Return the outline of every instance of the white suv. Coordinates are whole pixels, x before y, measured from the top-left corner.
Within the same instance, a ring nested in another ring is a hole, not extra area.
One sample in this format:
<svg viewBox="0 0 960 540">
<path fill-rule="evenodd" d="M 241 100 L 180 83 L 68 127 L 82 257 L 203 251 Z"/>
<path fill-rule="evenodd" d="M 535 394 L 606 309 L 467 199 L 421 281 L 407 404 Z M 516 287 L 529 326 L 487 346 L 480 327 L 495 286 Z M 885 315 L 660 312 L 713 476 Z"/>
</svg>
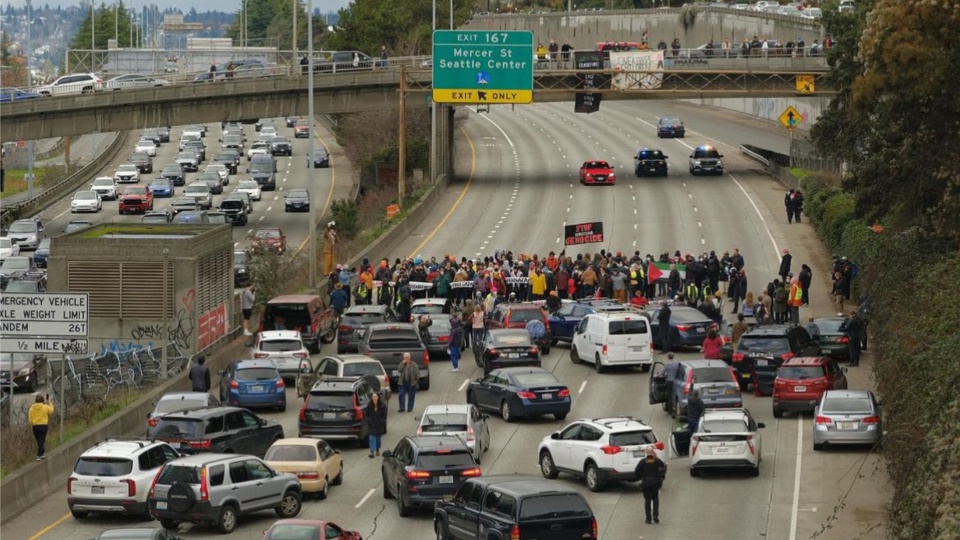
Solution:
<svg viewBox="0 0 960 540">
<path fill-rule="evenodd" d="M 541 440 L 538 453 L 541 472 L 545 478 L 554 479 L 562 472 L 585 479 L 588 488 L 595 492 L 603 490 L 607 483 L 614 481 L 636 481 L 636 469 L 639 462 L 644 458 L 646 449 L 652 446 L 660 459 L 664 459 L 663 453 L 665 446 L 657 437 L 652 428 L 640 421 L 628 416 L 620 416 L 592 419 L 580 419 Z"/>
<path fill-rule="evenodd" d="M 57 95 L 85 94 L 103 90 L 103 80 L 93 73 L 76 73 L 63 76 L 57 79 L 51 84 L 37 88 L 37 93 L 47 97 Z"/>
<path fill-rule="evenodd" d="M 701 470 L 707 468 L 748 468 L 753 476 L 759 476 L 760 464 L 762 460 L 762 444 L 759 430 L 766 426 L 762 423 L 757 423 L 747 409 L 708 409 L 701 418 L 698 428 L 688 443 L 691 460 L 690 476 L 699 476 Z M 685 434 L 680 431 L 674 435 L 678 453 L 683 454 L 683 440 L 676 440 Z"/>
<path fill-rule="evenodd" d="M 147 498 L 153 480 L 162 465 L 181 457 L 168 443 L 145 440 L 121 440 L 109 439 L 100 443 L 83 453 L 76 463 L 67 483 L 67 502 L 72 515 L 78 519 L 84 518 L 91 512 L 131 515 L 150 517 Z"/>
<path fill-rule="evenodd" d="M 273 360 L 281 376 L 286 379 L 292 379 L 296 378 L 301 369 L 301 364 L 309 358 L 309 352 L 303 342 L 300 333 L 296 331 L 282 330 L 284 331 L 263 331 L 258 333 L 256 341 L 252 349 L 252 358 L 257 360 L 266 359 Z"/>
</svg>

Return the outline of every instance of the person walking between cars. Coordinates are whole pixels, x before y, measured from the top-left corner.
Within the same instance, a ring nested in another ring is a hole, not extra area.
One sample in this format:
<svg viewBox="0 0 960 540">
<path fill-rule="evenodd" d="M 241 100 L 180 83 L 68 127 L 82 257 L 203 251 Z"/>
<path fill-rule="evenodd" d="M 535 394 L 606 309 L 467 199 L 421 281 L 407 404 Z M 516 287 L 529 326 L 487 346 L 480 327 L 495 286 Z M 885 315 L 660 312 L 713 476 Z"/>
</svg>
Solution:
<svg viewBox="0 0 960 540">
<path fill-rule="evenodd" d="M 661 301 L 662 307 L 658 314 L 658 327 L 659 339 L 661 344 L 662 352 L 671 352 L 670 337 L 670 327 L 671 309 L 669 305 L 666 301 Z"/>
<path fill-rule="evenodd" d="M 369 458 L 373 459 L 375 455 L 379 456 L 382 440 L 382 436 L 386 431 L 387 417 L 388 412 L 386 403 L 380 399 L 380 394 L 377 392 L 373 392 L 364 412 L 364 421 L 368 430 L 369 448 Z"/>
<path fill-rule="evenodd" d="M 55 411 L 54 407 L 50 402 L 50 397 L 47 393 L 45 397 L 37 394 L 35 398 L 35 403 L 29 408 L 28 417 L 37 446 L 37 461 L 45 460 L 45 443 L 48 432 L 49 418 Z"/>
<path fill-rule="evenodd" d="M 654 449 L 648 446 L 645 451 L 645 458 L 638 463 L 635 473 L 637 478 L 640 482 L 644 498 L 645 524 L 659 523 L 659 491 L 663 484 L 668 465 L 658 458 Z"/>
<path fill-rule="evenodd" d="M 724 341 L 718 335 L 716 327 L 710 327 L 707 333 L 707 336 L 702 343 L 701 350 L 704 356 L 704 359 L 721 359 L 721 349 Z"/>
<path fill-rule="evenodd" d="M 400 413 L 413 411 L 415 402 L 415 395 L 419 385 L 419 367 L 412 360 L 410 353 L 404 353 L 401 364 L 398 369 L 399 411 Z"/>
<path fill-rule="evenodd" d="M 700 422 L 700 420 L 705 411 L 705 405 L 701 399 L 699 390 L 694 390 L 688 401 L 686 410 L 687 414 L 688 430 L 691 436 L 696 432 Z"/>
<path fill-rule="evenodd" d="M 862 339 L 863 323 L 856 309 L 852 309 L 843 325 L 843 329 L 847 332 L 848 336 L 849 358 L 849 366 L 854 367 L 858 367 L 862 348 Z"/>
<path fill-rule="evenodd" d="M 460 371 L 459 367 L 460 351 L 461 345 L 463 342 L 463 330 L 457 317 L 453 315 L 450 319 L 450 332 L 448 340 L 452 367 L 452 372 L 456 373 Z"/>
<path fill-rule="evenodd" d="M 484 312 L 479 302 L 475 307 L 471 319 L 472 334 L 471 341 L 474 347 L 478 347 L 483 340 L 485 328 L 484 323 Z"/>
<path fill-rule="evenodd" d="M 244 335 L 249 336 L 253 335 L 250 329 L 250 320 L 252 316 L 255 299 L 255 287 L 253 283 L 250 283 L 244 290 L 241 297 L 241 305 L 243 320 Z"/>
<path fill-rule="evenodd" d="M 209 392 L 211 385 L 211 380 L 209 367 L 205 365 L 205 355 L 199 355 L 196 360 L 197 362 L 191 369 L 190 374 L 190 378 L 192 386 L 192 391 L 197 392 Z"/>
<path fill-rule="evenodd" d="M 745 321 L 744 315 L 742 313 L 737 315 L 737 322 L 733 323 L 731 330 L 731 340 L 734 352 L 737 352 L 739 343 L 741 336 L 749 330 L 749 326 Z"/>
</svg>

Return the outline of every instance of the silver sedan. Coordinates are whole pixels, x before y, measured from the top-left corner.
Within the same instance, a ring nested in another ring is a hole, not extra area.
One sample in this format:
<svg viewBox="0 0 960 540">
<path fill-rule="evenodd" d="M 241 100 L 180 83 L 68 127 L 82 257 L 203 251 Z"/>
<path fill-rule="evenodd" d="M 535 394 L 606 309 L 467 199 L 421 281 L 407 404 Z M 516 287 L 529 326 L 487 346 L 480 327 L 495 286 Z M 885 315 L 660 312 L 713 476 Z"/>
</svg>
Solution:
<svg viewBox="0 0 960 540">
<path fill-rule="evenodd" d="M 159 87 L 171 85 L 169 81 L 162 79 L 158 79 L 144 75 L 134 74 L 128 74 L 110 78 L 105 84 L 107 90 L 116 91 L 123 89 L 134 88 L 139 88 Z"/>
<path fill-rule="evenodd" d="M 848 444 L 869 445 L 878 445 L 882 440 L 882 418 L 880 404 L 872 392 L 864 390 L 828 390 L 823 395 L 816 409 L 813 427 L 814 451 L 821 451 L 827 446 Z"/>
</svg>

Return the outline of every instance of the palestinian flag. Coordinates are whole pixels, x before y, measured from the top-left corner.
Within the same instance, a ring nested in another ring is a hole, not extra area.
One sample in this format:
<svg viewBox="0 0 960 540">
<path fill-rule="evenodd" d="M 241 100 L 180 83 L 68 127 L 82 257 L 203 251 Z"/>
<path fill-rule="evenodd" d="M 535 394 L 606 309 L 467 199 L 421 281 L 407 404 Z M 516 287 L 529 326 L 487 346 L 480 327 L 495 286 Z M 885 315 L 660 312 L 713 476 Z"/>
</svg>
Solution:
<svg viewBox="0 0 960 540">
<path fill-rule="evenodd" d="M 661 282 L 666 282 L 669 276 L 671 263 L 652 262 L 648 264 L 647 275 L 648 283 Z M 675 265 L 680 274 L 681 280 L 685 280 L 686 266 L 684 265 Z"/>
</svg>

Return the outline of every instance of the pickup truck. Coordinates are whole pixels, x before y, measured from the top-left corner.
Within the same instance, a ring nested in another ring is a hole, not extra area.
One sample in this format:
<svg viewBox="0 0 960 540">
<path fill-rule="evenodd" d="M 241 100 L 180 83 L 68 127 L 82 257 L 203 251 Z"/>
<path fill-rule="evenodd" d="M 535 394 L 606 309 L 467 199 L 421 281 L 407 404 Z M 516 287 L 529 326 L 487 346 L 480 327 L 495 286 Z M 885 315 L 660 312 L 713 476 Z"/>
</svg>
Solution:
<svg viewBox="0 0 960 540">
<path fill-rule="evenodd" d="M 406 323 L 380 323 L 367 326 L 366 331 L 358 346 L 360 354 L 379 360 L 390 376 L 391 385 L 396 385 L 398 381 L 398 369 L 404 353 L 410 353 L 412 360 L 419 366 L 420 382 L 420 390 L 428 390 L 430 385 L 429 364 L 429 356 L 427 348 L 423 343 L 415 325 Z"/>
<path fill-rule="evenodd" d="M 598 525 L 591 508 L 579 492 L 554 482 L 531 476 L 519 475 L 495 475 L 468 479 L 454 495 L 445 497 L 436 503 L 434 510 L 434 528 L 437 538 L 446 540 L 534 538 L 554 540 L 596 540 L 598 536 Z"/>
</svg>

